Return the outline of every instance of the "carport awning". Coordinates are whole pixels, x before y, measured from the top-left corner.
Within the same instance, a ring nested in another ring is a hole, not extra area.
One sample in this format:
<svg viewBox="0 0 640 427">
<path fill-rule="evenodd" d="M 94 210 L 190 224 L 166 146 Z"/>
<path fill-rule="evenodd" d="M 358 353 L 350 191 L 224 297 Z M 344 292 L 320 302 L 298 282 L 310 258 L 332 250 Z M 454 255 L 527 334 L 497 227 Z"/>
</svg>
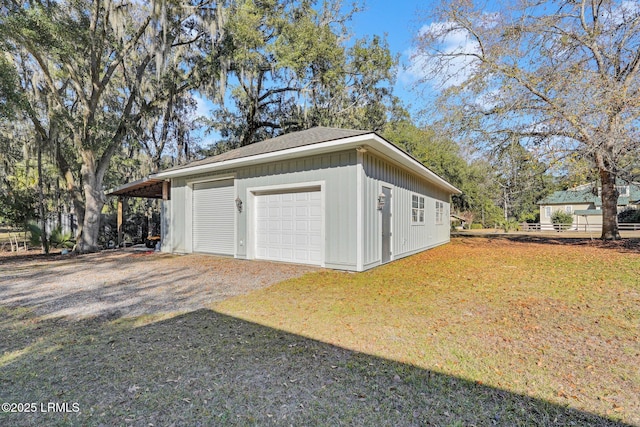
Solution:
<svg viewBox="0 0 640 427">
<path fill-rule="evenodd" d="M 128 183 L 106 192 L 107 196 L 138 197 L 145 198 L 163 199 L 163 188 L 165 181 L 164 179 L 151 178 L 147 177 L 133 182 Z M 167 185 L 167 190 L 171 187 Z M 165 198 L 169 198 L 167 193 Z"/>
</svg>

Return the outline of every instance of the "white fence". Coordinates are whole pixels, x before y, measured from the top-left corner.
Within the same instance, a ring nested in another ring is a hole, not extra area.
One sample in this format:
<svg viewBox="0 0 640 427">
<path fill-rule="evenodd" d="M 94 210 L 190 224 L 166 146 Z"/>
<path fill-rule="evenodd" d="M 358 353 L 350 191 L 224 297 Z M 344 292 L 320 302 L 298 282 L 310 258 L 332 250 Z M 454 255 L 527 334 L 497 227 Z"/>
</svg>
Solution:
<svg viewBox="0 0 640 427">
<path fill-rule="evenodd" d="M 46 223 L 46 228 L 47 234 L 50 234 L 56 227 L 60 226 L 63 233 L 71 233 L 73 239 L 75 238 L 75 234 L 78 227 L 77 221 L 77 217 L 72 214 L 64 214 L 50 213 L 47 217 Z"/>
<path fill-rule="evenodd" d="M 602 224 L 596 224 L 591 225 L 583 224 L 551 224 L 529 223 L 524 223 L 520 224 L 520 231 L 570 231 L 593 232 L 602 232 Z M 640 223 L 619 223 L 618 227 L 620 231 L 640 231 Z"/>
</svg>

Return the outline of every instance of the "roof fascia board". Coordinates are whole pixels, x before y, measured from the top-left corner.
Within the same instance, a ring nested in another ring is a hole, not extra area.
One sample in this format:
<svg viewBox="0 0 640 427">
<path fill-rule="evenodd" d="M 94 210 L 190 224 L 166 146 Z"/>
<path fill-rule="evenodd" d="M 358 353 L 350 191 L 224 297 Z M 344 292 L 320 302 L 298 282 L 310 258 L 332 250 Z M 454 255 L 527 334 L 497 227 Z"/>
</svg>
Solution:
<svg viewBox="0 0 640 427">
<path fill-rule="evenodd" d="M 164 172 L 160 172 L 151 176 L 157 178 L 173 178 L 186 176 L 214 171 L 235 167 L 246 166 L 254 164 L 264 163 L 270 161 L 299 157 L 304 154 L 309 155 L 318 154 L 331 151 L 343 145 L 347 148 L 351 144 L 358 143 L 371 137 L 371 134 L 365 134 L 356 136 L 286 149 L 255 155 L 194 166 L 176 170 Z"/>
<path fill-rule="evenodd" d="M 385 155 L 396 162 L 399 167 L 409 170 L 424 178 L 428 181 L 441 187 L 454 194 L 461 194 L 461 191 L 433 172 L 417 160 L 396 146 L 376 134 L 373 133 L 374 139 L 378 144 L 371 146 L 377 151 Z"/>
</svg>

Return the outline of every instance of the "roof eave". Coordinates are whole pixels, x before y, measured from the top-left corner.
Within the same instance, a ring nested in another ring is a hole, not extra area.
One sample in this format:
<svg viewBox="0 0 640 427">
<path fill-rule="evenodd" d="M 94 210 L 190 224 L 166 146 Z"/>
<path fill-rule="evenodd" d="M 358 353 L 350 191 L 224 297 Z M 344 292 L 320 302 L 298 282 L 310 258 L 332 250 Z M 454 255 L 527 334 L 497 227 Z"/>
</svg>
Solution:
<svg viewBox="0 0 640 427">
<path fill-rule="evenodd" d="M 231 168 L 236 168 L 273 161 L 327 153 L 338 150 L 354 149 L 360 146 L 368 146 L 386 155 L 404 167 L 423 177 L 428 181 L 446 190 L 452 194 L 461 194 L 461 191 L 434 173 L 412 157 L 374 132 L 365 134 L 297 147 L 256 155 L 218 162 L 187 167 L 181 169 L 162 172 L 150 176 L 161 179 L 176 178 L 218 171 Z"/>
<path fill-rule="evenodd" d="M 163 182 L 165 179 L 160 179 L 153 176 L 150 176 L 131 182 L 122 185 L 112 189 L 106 190 L 105 193 L 106 196 L 128 196 L 133 192 L 145 192 L 145 190 Z M 163 196 L 160 194 L 153 194 L 149 193 L 148 195 L 140 196 L 138 197 L 160 198 Z"/>
</svg>

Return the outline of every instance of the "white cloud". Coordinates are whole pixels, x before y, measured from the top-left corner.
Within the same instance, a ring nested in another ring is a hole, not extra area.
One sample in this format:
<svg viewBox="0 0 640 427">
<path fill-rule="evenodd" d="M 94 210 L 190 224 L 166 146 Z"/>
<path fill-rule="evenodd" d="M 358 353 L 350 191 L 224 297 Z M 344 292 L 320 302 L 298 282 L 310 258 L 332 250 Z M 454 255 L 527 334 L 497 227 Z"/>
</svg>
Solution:
<svg viewBox="0 0 640 427">
<path fill-rule="evenodd" d="M 426 82 L 435 89 L 443 89 L 460 84 L 467 80 L 473 71 L 476 61 L 472 57 L 464 56 L 464 54 L 474 54 L 479 52 L 478 45 L 472 39 L 467 31 L 463 29 L 455 28 L 455 24 L 450 22 L 436 22 L 424 26 L 418 31 L 419 36 L 430 34 L 439 40 L 437 47 L 439 53 L 437 55 L 414 48 L 408 49 L 402 55 L 408 59 L 408 64 L 399 74 L 399 80 L 406 83 Z M 441 59 L 446 57 L 445 62 Z"/>
<path fill-rule="evenodd" d="M 202 97 L 197 92 L 192 95 L 196 102 L 196 109 L 193 114 L 193 119 L 198 119 L 196 118 L 202 117 L 209 118 L 210 114 L 214 107 L 213 103 L 207 99 Z"/>
<path fill-rule="evenodd" d="M 632 21 L 636 20 L 640 14 L 640 2 L 636 1 L 624 1 L 619 5 L 615 5 L 609 10 L 602 13 L 604 22 L 616 25 L 621 25 L 628 24 Z"/>
</svg>

